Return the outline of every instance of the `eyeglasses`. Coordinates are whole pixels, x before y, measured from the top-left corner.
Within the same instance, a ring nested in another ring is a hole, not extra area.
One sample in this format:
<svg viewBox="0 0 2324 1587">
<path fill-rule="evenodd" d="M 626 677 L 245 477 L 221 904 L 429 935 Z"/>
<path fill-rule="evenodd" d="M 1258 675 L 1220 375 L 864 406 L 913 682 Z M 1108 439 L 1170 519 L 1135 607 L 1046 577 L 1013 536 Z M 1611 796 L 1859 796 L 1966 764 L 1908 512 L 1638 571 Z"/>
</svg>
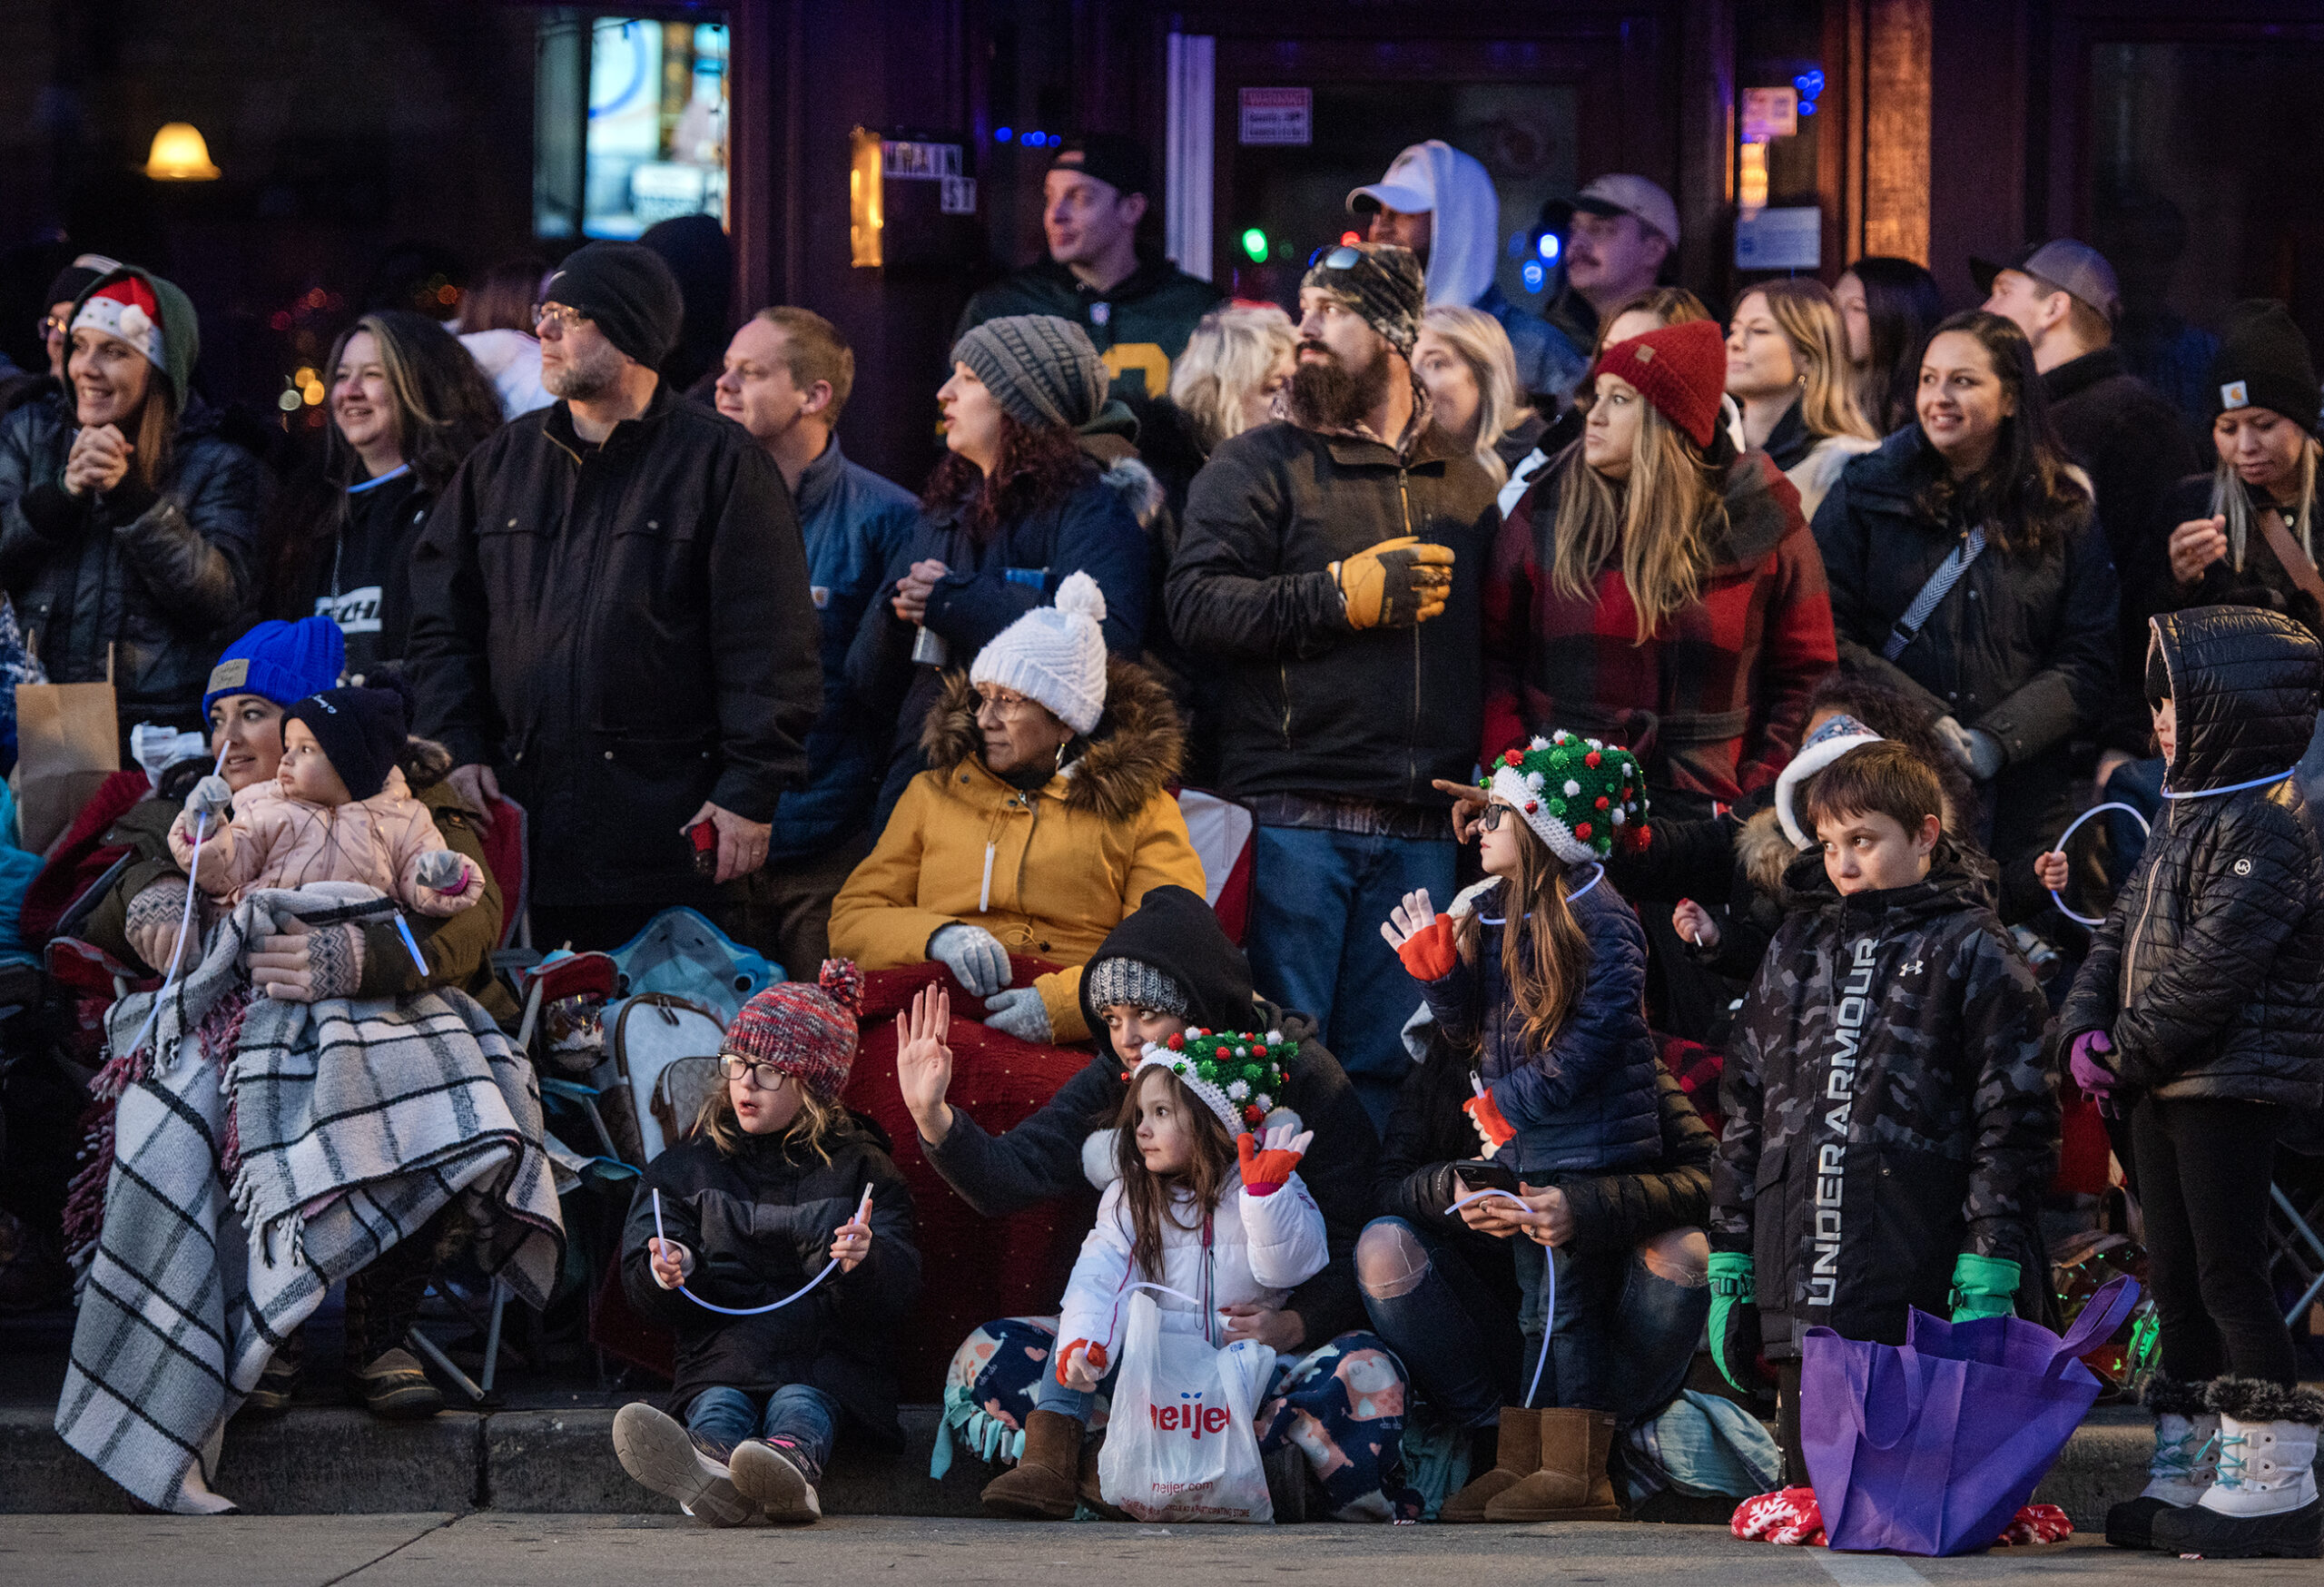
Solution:
<svg viewBox="0 0 2324 1587">
<path fill-rule="evenodd" d="M 1018 715 L 1039 704 L 1029 697 L 997 689 L 980 688 L 977 690 L 980 709 L 989 707 L 1005 715 Z"/>
<path fill-rule="evenodd" d="M 728 1081 L 742 1079 L 745 1073 L 751 1074 L 755 1089 L 766 1091 L 779 1090 L 789 1078 L 773 1061 L 750 1060 L 738 1054 L 722 1054 L 720 1060 L 721 1072 Z"/>
<path fill-rule="evenodd" d="M 1312 270 L 1319 261 L 1325 268 L 1335 270 L 1348 270 L 1364 257 L 1363 251 L 1354 245 L 1341 244 L 1328 250 L 1320 247 L 1311 254 L 1308 263 Z"/>
<path fill-rule="evenodd" d="M 70 324 L 69 316 L 52 314 L 44 315 L 37 322 L 37 335 L 44 341 L 51 337 L 63 337 L 69 332 Z"/>
<path fill-rule="evenodd" d="M 1503 803 L 1489 803 L 1479 814 L 1477 823 L 1480 831 L 1490 832 L 1497 830 L 1506 817 L 1513 813 L 1513 807 Z"/>
<path fill-rule="evenodd" d="M 544 337 L 559 337 L 576 327 L 590 321 L 590 317 L 565 304 L 552 302 L 532 305 L 531 320 L 537 335 Z"/>
</svg>

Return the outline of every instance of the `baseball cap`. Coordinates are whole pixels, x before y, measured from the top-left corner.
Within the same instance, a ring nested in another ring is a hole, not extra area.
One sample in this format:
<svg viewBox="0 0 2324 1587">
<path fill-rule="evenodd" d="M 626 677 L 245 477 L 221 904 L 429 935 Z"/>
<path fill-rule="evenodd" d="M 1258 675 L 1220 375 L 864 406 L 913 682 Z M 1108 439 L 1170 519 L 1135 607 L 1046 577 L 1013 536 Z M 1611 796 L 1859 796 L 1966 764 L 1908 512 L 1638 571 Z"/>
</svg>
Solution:
<svg viewBox="0 0 2324 1587">
<path fill-rule="evenodd" d="M 1413 144 L 1401 151 L 1380 181 L 1353 189 L 1344 203 L 1350 212 L 1362 213 L 1385 209 L 1403 213 L 1433 212 L 1437 203 L 1427 144 Z"/>
<path fill-rule="evenodd" d="M 1972 257 L 1969 267 L 1979 291 L 1990 295 L 1994 279 L 2004 268 L 2036 277 L 2063 290 L 2112 322 L 2118 320 L 2121 303 L 2117 275 L 2102 253 L 2083 242 L 2060 238 L 2024 250 L 2005 266 Z"/>
<path fill-rule="evenodd" d="M 1661 186 L 1641 176 L 1625 173 L 1613 173 L 1598 176 L 1584 185 L 1573 202 L 1575 210 L 1602 216 L 1630 214 L 1676 245 L 1680 238 L 1679 221 L 1674 202 Z"/>
<path fill-rule="evenodd" d="M 1152 194 L 1151 163 L 1144 146 L 1128 135 L 1112 133 L 1091 133 L 1070 137 L 1052 158 L 1048 169 L 1078 171 L 1114 187 L 1119 195 Z"/>
</svg>

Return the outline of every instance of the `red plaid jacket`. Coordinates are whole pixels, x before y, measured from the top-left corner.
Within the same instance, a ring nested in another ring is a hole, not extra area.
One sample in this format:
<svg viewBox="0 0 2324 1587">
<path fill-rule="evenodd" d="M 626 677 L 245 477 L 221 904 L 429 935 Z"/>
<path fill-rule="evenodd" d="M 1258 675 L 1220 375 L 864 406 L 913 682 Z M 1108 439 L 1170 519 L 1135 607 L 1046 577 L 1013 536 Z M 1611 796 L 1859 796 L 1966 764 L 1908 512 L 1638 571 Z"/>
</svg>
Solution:
<svg viewBox="0 0 2324 1587">
<path fill-rule="evenodd" d="M 1800 741 L 1811 690 L 1837 660 L 1824 567 L 1793 488 L 1763 453 L 1752 451 L 1730 467 L 1724 491 L 1728 519 L 1698 601 L 1670 616 L 1645 646 L 1636 641 L 1636 609 L 1619 566 L 1602 570 L 1588 600 L 1562 596 L 1550 578 L 1557 470 L 1553 466 L 1509 513 L 1498 535 L 1482 594 L 1485 679 L 1483 761 L 1555 726 L 1609 737 L 1638 752 L 1651 784 L 1730 801 L 1773 783 Z"/>
</svg>

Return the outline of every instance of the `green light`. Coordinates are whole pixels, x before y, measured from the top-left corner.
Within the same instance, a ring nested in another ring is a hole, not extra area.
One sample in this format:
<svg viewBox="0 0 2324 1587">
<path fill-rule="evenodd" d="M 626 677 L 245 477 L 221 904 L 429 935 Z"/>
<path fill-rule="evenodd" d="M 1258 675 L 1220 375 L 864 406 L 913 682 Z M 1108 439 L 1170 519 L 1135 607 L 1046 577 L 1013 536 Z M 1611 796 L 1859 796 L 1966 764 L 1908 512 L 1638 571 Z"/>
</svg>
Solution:
<svg viewBox="0 0 2324 1587">
<path fill-rule="evenodd" d="M 1265 263 L 1268 256 L 1268 242 L 1265 234 L 1262 229 L 1255 227 L 1246 230 L 1242 235 L 1241 241 L 1244 251 L 1254 263 Z"/>
</svg>

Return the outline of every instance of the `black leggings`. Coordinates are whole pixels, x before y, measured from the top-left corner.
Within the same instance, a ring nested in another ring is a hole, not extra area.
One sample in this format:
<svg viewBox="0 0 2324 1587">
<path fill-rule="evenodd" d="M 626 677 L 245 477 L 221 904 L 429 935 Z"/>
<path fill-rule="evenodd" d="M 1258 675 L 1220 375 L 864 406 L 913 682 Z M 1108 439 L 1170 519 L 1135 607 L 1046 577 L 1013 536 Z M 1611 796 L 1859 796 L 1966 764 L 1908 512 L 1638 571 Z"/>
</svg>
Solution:
<svg viewBox="0 0 2324 1587">
<path fill-rule="evenodd" d="M 2131 1120 L 2140 1203 L 2160 1324 L 2162 1371 L 2180 1382 L 2202 1382 L 2230 1375 L 2291 1386 L 2297 1383 L 2296 1352 L 2268 1279 L 2268 1225 L 2275 1144 L 2282 1111 L 2276 1105 L 2240 1100 L 2160 1100 L 2146 1095 L 2136 1103 Z"/>
</svg>

